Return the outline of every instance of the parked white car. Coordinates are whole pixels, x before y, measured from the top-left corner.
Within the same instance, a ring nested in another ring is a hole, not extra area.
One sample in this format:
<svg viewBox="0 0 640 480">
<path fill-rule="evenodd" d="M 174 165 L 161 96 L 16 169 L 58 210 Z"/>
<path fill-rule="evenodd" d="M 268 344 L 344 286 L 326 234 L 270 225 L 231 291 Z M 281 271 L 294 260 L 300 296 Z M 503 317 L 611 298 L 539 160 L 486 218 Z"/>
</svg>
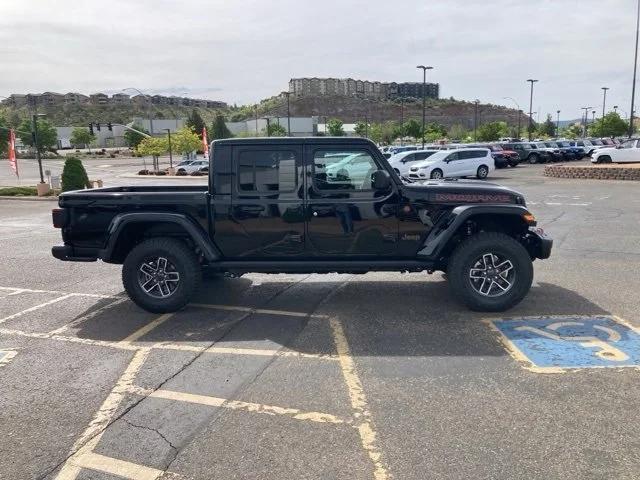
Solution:
<svg viewBox="0 0 640 480">
<path fill-rule="evenodd" d="M 640 162 L 640 139 L 629 139 L 616 148 L 602 148 L 594 151 L 592 155 L 592 163 L 625 163 Z"/>
<path fill-rule="evenodd" d="M 388 161 L 392 168 L 401 176 L 408 176 L 411 166 L 415 165 L 418 162 L 425 160 L 439 150 L 429 149 L 431 150 L 409 151 L 398 153 L 390 157 Z"/>
<path fill-rule="evenodd" d="M 408 177 L 413 180 L 446 178 L 455 177 L 475 176 L 480 179 L 487 178 L 490 172 L 495 171 L 495 163 L 490 150 L 484 148 L 468 149 L 462 149 L 436 152 L 425 160 L 412 166 Z"/>
<path fill-rule="evenodd" d="M 209 162 L 205 160 L 196 160 L 186 165 L 182 165 L 183 161 L 177 168 L 177 172 L 183 171 L 188 174 L 190 174 L 201 170 L 204 168 L 209 166 Z"/>
</svg>

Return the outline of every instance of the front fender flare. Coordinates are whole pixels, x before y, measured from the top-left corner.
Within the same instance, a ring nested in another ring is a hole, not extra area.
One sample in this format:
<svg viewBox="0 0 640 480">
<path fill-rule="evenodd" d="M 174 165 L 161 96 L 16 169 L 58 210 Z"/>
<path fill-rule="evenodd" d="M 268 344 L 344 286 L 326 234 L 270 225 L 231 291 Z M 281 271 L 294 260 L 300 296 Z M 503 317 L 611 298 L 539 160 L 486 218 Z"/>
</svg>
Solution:
<svg viewBox="0 0 640 480">
<path fill-rule="evenodd" d="M 511 205 L 471 205 L 455 207 L 450 213 L 442 218 L 436 223 L 427 237 L 418 253 L 418 257 L 433 259 L 437 258 L 459 228 L 468 220 L 474 216 L 483 214 L 484 215 L 489 214 L 499 216 L 515 216 L 521 218 L 526 214 L 530 213 L 526 207 L 519 205 Z"/>
</svg>

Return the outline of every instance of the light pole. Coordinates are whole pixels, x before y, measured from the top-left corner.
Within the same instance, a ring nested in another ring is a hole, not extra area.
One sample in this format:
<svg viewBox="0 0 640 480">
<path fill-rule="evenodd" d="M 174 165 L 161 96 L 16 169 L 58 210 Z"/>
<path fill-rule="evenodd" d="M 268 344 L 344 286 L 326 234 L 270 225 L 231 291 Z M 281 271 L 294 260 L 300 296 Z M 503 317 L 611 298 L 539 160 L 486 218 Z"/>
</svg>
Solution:
<svg viewBox="0 0 640 480">
<path fill-rule="evenodd" d="M 559 128 L 560 116 L 561 110 L 557 110 L 557 114 L 556 131 L 556 138 L 559 134 Z"/>
<path fill-rule="evenodd" d="M 258 106 L 256 103 L 255 108 L 255 128 L 256 138 L 258 135 Z"/>
<path fill-rule="evenodd" d="M 587 106 L 589 107 L 582 107 L 582 108 L 584 111 L 584 126 L 583 137 L 586 137 L 587 135 L 588 114 L 588 111 L 593 107 Z"/>
<path fill-rule="evenodd" d="M 266 132 L 266 136 L 269 137 L 270 137 L 270 119 L 271 118 L 267 117 L 262 118 L 265 119 L 267 123 Z"/>
<path fill-rule="evenodd" d="M 592 113 L 592 123 L 595 123 L 595 120 L 596 110 L 593 110 Z"/>
<path fill-rule="evenodd" d="M 602 115 L 603 119 L 606 113 L 606 101 L 607 91 L 611 88 L 607 87 L 603 87 L 601 88 L 603 91 L 603 102 Z"/>
<path fill-rule="evenodd" d="M 532 138 L 532 124 L 533 120 L 532 116 L 533 114 L 532 109 L 533 97 L 533 93 L 534 83 L 538 82 L 538 80 L 536 79 L 529 79 L 526 81 L 530 83 L 530 100 L 529 117 L 528 134 L 528 138 L 530 142 Z"/>
<path fill-rule="evenodd" d="M 422 149 L 424 150 L 425 141 L 424 140 L 425 123 L 426 107 L 426 71 L 434 68 L 430 66 L 419 65 L 419 66 L 415 67 L 423 70 L 422 98 L 422 129 L 421 133 L 422 141 Z"/>
<path fill-rule="evenodd" d="M 638 47 L 640 32 L 640 0 L 638 0 L 637 12 L 636 27 L 635 50 L 634 62 L 633 77 L 632 90 L 631 105 L 629 127 L 628 135 L 630 139 L 633 134 L 634 126 L 633 122 L 635 110 L 635 97 L 636 81 L 637 67 L 638 51 Z"/>
<path fill-rule="evenodd" d="M 401 124 L 400 128 L 401 136 L 401 146 L 403 146 L 404 130 L 404 97 L 401 97 Z"/>
<path fill-rule="evenodd" d="M 616 105 L 613 106 L 614 112 L 615 113 L 617 114 L 617 109 L 620 108 Z"/>
<path fill-rule="evenodd" d="M 290 138 L 291 134 L 290 125 L 290 92 L 285 91 L 281 94 L 286 95 L 287 99 L 287 134 Z"/>
<path fill-rule="evenodd" d="M 124 92 L 127 90 L 133 90 L 137 92 L 141 95 L 147 100 L 147 104 L 148 108 L 147 111 L 149 119 L 149 121 L 150 133 L 152 137 L 154 132 L 153 128 L 152 111 L 151 97 L 138 89 L 134 87 L 129 87 L 121 90 Z"/>
<path fill-rule="evenodd" d="M 475 100 L 474 103 L 475 107 L 474 108 L 474 142 L 478 141 L 477 140 L 477 132 L 478 114 L 478 110 L 479 100 Z"/>
<path fill-rule="evenodd" d="M 518 103 L 514 98 L 510 97 L 506 96 L 508 97 L 503 97 L 503 99 L 508 99 L 512 101 L 517 106 L 518 110 L 518 129 L 517 131 L 518 141 L 520 141 L 521 135 L 521 114 L 523 113 Z"/>
<path fill-rule="evenodd" d="M 43 170 L 41 158 L 39 141 L 38 134 L 38 124 L 37 119 L 39 116 L 43 116 L 46 114 L 40 114 L 36 113 L 32 115 L 32 137 L 33 141 L 36 151 L 36 158 L 38 163 L 40 179 L 40 183 L 43 184 L 45 183 L 44 180 Z"/>
<path fill-rule="evenodd" d="M 168 127 L 167 129 L 163 129 L 167 132 L 168 136 L 168 143 L 170 162 L 170 168 L 173 168 L 172 159 L 172 150 L 171 135 L 171 131 Z"/>
</svg>

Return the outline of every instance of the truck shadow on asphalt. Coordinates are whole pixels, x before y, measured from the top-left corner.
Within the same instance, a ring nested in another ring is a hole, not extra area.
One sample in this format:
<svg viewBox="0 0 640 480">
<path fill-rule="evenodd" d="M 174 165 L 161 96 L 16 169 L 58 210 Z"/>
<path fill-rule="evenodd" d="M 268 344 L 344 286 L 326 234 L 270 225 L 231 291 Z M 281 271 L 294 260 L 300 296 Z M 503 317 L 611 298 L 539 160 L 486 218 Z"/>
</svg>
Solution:
<svg viewBox="0 0 640 480">
<path fill-rule="evenodd" d="M 501 356 L 507 354 L 483 319 L 562 315 L 605 315 L 609 313 L 577 293 L 553 284 L 541 283 L 534 287 L 521 304 L 505 313 L 483 313 L 470 311 L 453 300 L 446 281 L 435 278 L 429 281 L 369 281 L 361 279 L 343 284 L 339 289 L 337 282 L 295 283 L 284 299 L 282 283 L 278 283 L 280 294 L 269 281 L 254 285 L 250 279 L 226 279 L 205 283 L 195 302 L 135 341 L 147 345 L 159 343 L 205 346 L 213 343 L 234 348 L 287 349 L 304 354 L 332 355 L 336 352 L 330 322 L 332 317 L 340 321 L 351 344 L 352 353 L 357 356 Z M 141 310 L 128 299 L 99 313 L 80 324 L 74 334 L 81 338 L 100 341 L 119 342 L 160 316 Z M 101 300 L 77 318 L 105 306 L 114 300 Z M 215 308 L 199 306 L 216 304 Z M 259 298 L 268 299 L 262 305 Z"/>
</svg>

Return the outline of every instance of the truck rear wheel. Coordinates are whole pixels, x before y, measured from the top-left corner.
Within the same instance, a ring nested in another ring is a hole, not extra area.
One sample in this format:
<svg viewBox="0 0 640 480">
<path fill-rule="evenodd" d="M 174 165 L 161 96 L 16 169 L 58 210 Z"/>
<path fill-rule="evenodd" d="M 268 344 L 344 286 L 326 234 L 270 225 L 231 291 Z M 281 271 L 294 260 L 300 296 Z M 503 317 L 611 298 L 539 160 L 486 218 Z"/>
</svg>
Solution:
<svg viewBox="0 0 640 480">
<path fill-rule="evenodd" d="M 450 258 L 447 271 L 450 287 L 454 295 L 471 309 L 477 311 L 504 311 L 519 303 L 529 291 L 533 280 L 533 268 L 530 255 L 520 243 L 507 235 L 495 232 L 482 232 L 468 238 L 457 247 Z"/>
<path fill-rule="evenodd" d="M 123 284 L 125 289 L 132 301 L 145 310 L 155 313 L 163 313 L 174 312 L 184 307 L 190 300 L 199 287 L 202 279 L 201 267 L 195 254 L 185 243 L 179 240 L 170 238 L 153 238 L 144 241 L 132 249 L 125 259 L 122 272 Z"/>
</svg>

